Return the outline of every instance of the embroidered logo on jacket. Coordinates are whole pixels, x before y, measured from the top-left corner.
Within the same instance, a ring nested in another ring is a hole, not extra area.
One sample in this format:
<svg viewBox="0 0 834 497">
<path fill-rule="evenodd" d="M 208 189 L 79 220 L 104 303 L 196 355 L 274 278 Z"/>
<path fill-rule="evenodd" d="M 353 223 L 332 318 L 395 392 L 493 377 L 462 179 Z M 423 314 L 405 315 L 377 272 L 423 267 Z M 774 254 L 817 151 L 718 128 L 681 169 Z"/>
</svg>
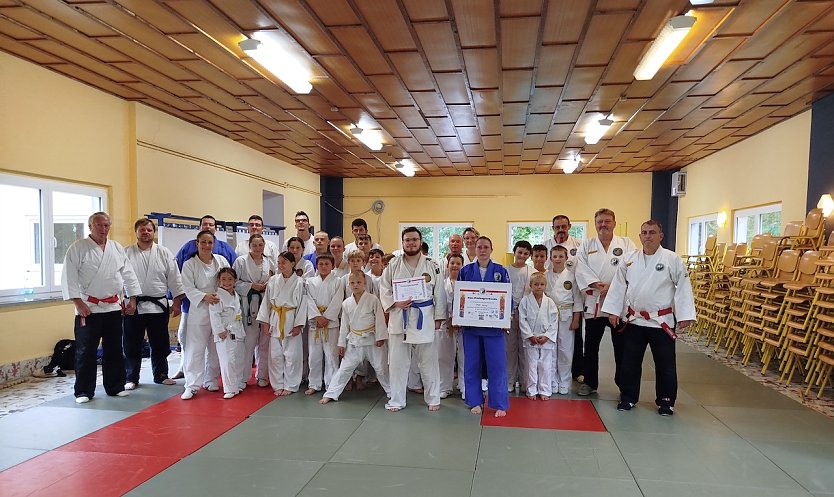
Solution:
<svg viewBox="0 0 834 497">
<path fill-rule="evenodd" d="M 617 256 L 621 256 L 623 254 L 623 250 L 620 248 L 618 247 L 613 250 L 613 255 Z"/>
<path fill-rule="evenodd" d="M 494 272 L 494 279 L 497 283 L 498 282 L 502 281 L 502 276 L 501 274 L 496 272 L 495 274 Z"/>
<path fill-rule="evenodd" d="M 619 264 L 619 259 L 617 258 L 612 258 L 610 261 L 611 265 L 616 266 Z"/>
<path fill-rule="evenodd" d="M 577 254 L 577 250 L 576 248 L 572 248 L 571 250 L 570 248 L 570 254 L 571 256 L 575 256 Z"/>
<path fill-rule="evenodd" d="M 658 264 L 655 266 L 656 271 L 661 271 L 665 268 L 664 264 L 660 263 Z"/>
<path fill-rule="evenodd" d="M 563 284 L 564 288 L 567 290 L 571 290 L 572 288 L 572 283 L 569 281 L 565 281 Z"/>
</svg>

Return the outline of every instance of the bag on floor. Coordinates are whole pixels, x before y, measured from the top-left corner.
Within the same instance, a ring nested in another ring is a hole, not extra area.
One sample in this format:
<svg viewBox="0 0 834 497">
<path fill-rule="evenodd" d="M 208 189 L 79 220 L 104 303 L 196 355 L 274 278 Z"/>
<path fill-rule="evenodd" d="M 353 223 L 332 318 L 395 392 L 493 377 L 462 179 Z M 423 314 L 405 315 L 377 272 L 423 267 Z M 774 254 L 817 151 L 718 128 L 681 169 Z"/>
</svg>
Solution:
<svg viewBox="0 0 834 497">
<path fill-rule="evenodd" d="M 65 370 L 74 370 L 75 352 L 75 340 L 69 339 L 62 339 L 57 342 L 55 346 L 52 358 L 49 364 L 43 368 L 45 374 L 51 374 L 54 370 L 59 377 L 64 375 L 58 371 Z"/>
</svg>

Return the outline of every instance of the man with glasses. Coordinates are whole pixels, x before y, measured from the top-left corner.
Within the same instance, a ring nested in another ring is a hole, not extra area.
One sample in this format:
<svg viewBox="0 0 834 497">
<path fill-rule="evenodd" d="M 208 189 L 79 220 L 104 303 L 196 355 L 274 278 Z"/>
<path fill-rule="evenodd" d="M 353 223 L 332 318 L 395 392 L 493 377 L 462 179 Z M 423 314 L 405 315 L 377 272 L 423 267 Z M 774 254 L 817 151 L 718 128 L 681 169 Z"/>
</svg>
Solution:
<svg viewBox="0 0 834 497">
<path fill-rule="evenodd" d="M 263 236 L 264 224 L 262 217 L 258 215 L 254 214 L 248 219 L 247 229 L 250 236 L 255 234 Z M 279 252 L 276 244 L 270 240 L 264 239 L 265 244 L 264 251 L 264 256 L 275 263 Z M 238 256 L 246 256 L 249 252 L 249 248 L 248 239 L 246 240 L 240 240 L 237 245 L 235 251 Z"/>
</svg>

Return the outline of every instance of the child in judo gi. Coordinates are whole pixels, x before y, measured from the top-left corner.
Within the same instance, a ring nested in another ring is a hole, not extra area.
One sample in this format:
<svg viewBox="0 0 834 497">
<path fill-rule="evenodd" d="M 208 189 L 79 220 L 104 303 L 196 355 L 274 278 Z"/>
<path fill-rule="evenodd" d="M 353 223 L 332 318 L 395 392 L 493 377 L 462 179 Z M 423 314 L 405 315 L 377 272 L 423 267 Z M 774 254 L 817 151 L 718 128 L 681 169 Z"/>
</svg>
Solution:
<svg viewBox="0 0 834 497">
<path fill-rule="evenodd" d="M 538 398 L 542 400 L 550 400 L 553 369 L 552 364 L 553 351 L 556 345 L 558 326 L 558 310 L 555 303 L 545 294 L 547 279 L 544 273 L 536 273 L 530 276 L 529 285 L 532 292 L 523 297 L 519 305 L 519 324 L 521 335 L 524 341 L 524 347 L 527 357 L 527 397 L 531 400 Z"/>
<path fill-rule="evenodd" d="M 551 250 L 551 271 L 547 272 L 547 286 L 546 293 L 556 304 L 559 314 L 559 329 L 557 334 L 556 349 L 552 363 L 554 368 L 552 390 L 562 395 L 568 395 L 572 381 L 572 367 L 574 352 L 575 332 L 580 326 L 584 307 L 582 297 L 573 272 L 567 267 L 568 255 L 568 248 L 557 244 Z"/>
<path fill-rule="evenodd" d="M 235 285 L 237 277 L 235 270 L 229 267 L 219 269 L 218 275 L 219 289 L 217 293 L 220 302 L 209 305 L 209 315 L 214 343 L 215 343 L 219 360 L 224 393 L 224 399 L 231 399 L 242 391 L 243 380 L 240 376 L 245 346 L 245 333 L 242 320 L 240 301 L 235 291 Z"/>
<path fill-rule="evenodd" d="M 376 296 L 365 291 L 366 283 L 366 274 L 360 270 L 354 270 L 347 276 L 352 295 L 342 302 L 342 312 L 338 342 L 338 352 L 343 358 L 338 370 L 319 403 L 324 404 L 339 398 L 357 366 L 364 360 L 369 361 L 376 371 L 378 381 L 385 391 L 387 396 L 391 394 L 388 380 L 387 355 L 384 346 L 388 336 L 382 305 Z"/>
</svg>

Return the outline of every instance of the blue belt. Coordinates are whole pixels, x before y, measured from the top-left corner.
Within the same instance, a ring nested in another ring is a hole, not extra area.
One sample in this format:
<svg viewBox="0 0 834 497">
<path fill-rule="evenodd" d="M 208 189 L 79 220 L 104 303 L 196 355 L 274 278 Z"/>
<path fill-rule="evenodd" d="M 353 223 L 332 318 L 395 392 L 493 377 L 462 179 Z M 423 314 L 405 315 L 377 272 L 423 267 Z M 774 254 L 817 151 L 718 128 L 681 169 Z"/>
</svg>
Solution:
<svg viewBox="0 0 834 497">
<path fill-rule="evenodd" d="M 433 300 L 428 300 L 421 302 L 412 302 L 410 308 L 418 308 L 419 314 L 418 313 L 417 328 L 418 330 L 422 330 L 423 324 L 423 312 L 420 308 L 427 307 L 433 305 Z M 408 311 L 411 309 L 403 309 L 403 328 L 405 331 L 408 327 Z"/>
</svg>

